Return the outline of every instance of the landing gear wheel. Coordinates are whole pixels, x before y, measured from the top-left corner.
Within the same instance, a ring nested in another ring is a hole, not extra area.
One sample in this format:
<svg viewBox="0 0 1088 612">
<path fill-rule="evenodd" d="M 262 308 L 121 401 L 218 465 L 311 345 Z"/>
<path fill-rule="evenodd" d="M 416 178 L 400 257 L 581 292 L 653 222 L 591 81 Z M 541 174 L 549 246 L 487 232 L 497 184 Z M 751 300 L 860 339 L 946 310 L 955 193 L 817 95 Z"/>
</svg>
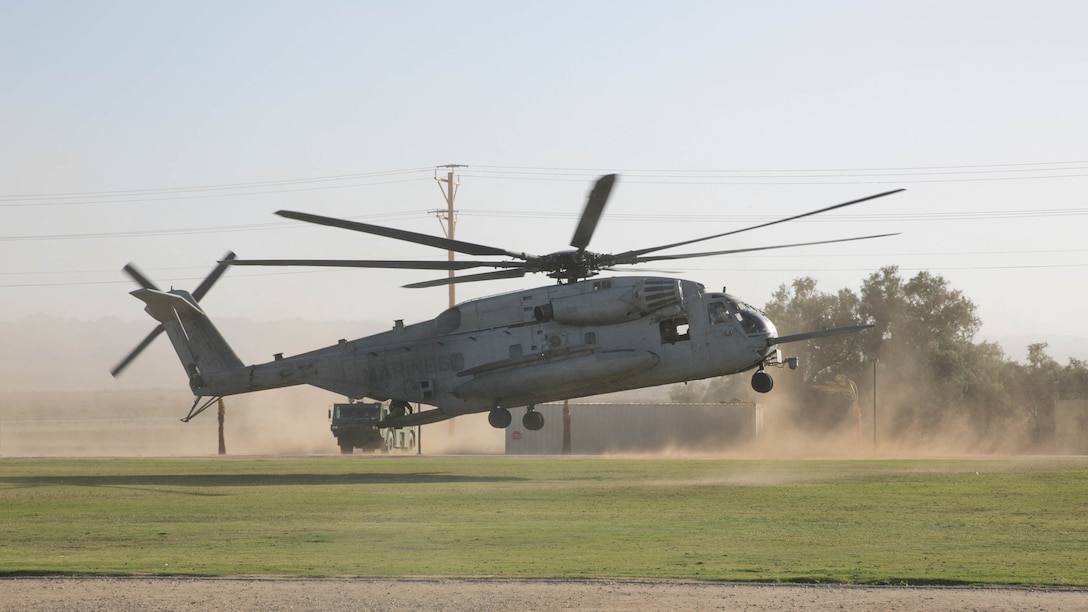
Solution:
<svg viewBox="0 0 1088 612">
<path fill-rule="evenodd" d="M 354 448 L 353 444 L 348 443 L 346 444 L 340 444 L 340 450 L 341 454 L 348 455 L 353 454 L 353 450 Z"/>
<path fill-rule="evenodd" d="M 508 410 L 500 407 L 496 407 L 489 412 L 488 419 L 490 425 L 495 428 L 499 429 L 503 429 L 509 426 L 512 421 L 512 416 Z"/>
<path fill-rule="evenodd" d="M 533 431 L 537 431 L 543 428 L 545 420 L 542 414 L 536 411 L 530 406 L 523 418 L 523 426 L 528 430 Z"/>
<path fill-rule="evenodd" d="M 751 383 L 752 388 L 757 392 L 762 393 L 768 393 L 773 387 L 773 380 L 771 376 L 761 369 L 755 373 L 752 378 Z"/>
</svg>

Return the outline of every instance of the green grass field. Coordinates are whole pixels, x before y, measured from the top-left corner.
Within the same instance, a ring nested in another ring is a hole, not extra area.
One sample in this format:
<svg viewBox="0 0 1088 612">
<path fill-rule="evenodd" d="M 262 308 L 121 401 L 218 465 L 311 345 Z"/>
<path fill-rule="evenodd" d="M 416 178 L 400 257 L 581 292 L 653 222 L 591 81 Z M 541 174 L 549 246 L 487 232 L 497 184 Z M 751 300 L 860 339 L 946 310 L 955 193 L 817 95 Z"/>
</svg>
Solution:
<svg viewBox="0 0 1088 612">
<path fill-rule="evenodd" d="M 145 460 L 0 460 L 0 574 L 109 574 L 379 576 L 653 577 L 707 580 L 887 584 L 980 584 L 1088 586 L 1088 459 L 921 461 L 772 461 L 563 458 L 357 457 L 350 458 Z"/>
</svg>

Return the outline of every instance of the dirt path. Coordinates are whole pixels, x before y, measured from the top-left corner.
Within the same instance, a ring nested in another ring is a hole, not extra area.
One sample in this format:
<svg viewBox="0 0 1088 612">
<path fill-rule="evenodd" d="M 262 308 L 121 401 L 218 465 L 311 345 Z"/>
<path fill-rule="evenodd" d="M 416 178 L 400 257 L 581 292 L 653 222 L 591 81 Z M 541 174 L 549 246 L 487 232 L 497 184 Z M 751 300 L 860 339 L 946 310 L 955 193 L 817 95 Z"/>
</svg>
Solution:
<svg viewBox="0 0 1088 612">
<path fill-rule="evenodd" d="M 193 578 L 101 578 L 35 577 L 0 579 L 0 610 L 181 610 L 335 610 L 362 609 L 384 611 L 415 610 L 718 610 L 972 610 L 1028 610 L 1073 611 L 1088 610 L 1088 590 L 1067 590 L 975 588 L 914 588 L 732 584 L 673 581 L 630 581 L 608 580 L 574 581 L 491 579 L 305 579 L 239 578 L 217 579 Z"/>
</svg>

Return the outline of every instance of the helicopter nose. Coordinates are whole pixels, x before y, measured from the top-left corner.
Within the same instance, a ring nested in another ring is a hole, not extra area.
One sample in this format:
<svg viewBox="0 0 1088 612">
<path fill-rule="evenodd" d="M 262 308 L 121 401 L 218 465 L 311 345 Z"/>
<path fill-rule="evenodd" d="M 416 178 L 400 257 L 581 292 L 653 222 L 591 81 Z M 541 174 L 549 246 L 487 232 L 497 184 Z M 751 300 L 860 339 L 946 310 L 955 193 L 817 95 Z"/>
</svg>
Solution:
<svg viewBox="0 0 1088 612">
<path fill-rule="evenodd" d="M 765 358 L 774 352 L 773 345 L 768 345 L 767 338 L 776 338 L 778 334 L 776 327 L 766 316 L 759 312 L 753 311 L 745 312 L 744 318 L 746 323 L 745 328 L 751 346 L 754 351 Z"/>
<path fill-rule="evenodd" d="M 759 314 L 761 320 L 767 337 L 777 337 L 778 335 L 777 329 L 773 322 L 769 320 L 765 315 Z"/>
</svg>

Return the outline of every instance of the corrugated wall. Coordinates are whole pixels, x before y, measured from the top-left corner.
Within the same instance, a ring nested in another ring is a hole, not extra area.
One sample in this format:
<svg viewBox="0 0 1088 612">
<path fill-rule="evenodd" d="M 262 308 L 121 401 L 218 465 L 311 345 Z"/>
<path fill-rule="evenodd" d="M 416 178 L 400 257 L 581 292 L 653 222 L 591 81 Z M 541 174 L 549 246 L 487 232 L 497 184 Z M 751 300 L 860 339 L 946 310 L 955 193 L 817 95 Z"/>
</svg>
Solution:
<svg viewBox="0 0 1088 612">
<path fill-rule="evenodd" d="M 645 453 L 667 450 L 698 452 L 711 452 L 727 450 L 758 436 L 762 427 L 762 414 L 759 404 L 740 402 L 709 404 L 657 404 L 571 403 L 571 450 L 572 454 Z M 538 431 L 528 431 L 520 424 L 524 409 L 513 409 L 514 421 L 506 431 L 506 454 L 560 454 L 563 442 L 563 423 L 562 404 L 545 404 L 535 407 L 545 418 L 545 427 Z"/>
</svg>

